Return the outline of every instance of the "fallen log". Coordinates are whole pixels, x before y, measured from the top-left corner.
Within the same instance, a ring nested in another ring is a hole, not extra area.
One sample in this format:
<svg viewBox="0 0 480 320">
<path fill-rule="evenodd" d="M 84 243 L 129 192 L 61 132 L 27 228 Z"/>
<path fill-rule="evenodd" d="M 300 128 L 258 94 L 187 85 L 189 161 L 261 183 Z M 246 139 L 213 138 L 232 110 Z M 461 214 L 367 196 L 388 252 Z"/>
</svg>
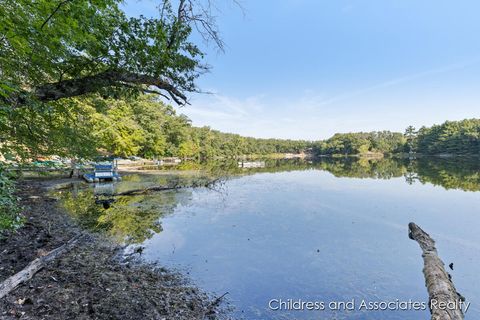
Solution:
<svg viewBox="0 0 480 320">
<path fill-rule="evenodd" d="M 183 186 L 153 186 L 155 187 L 150 187 L 142 189 L 136 189 L 118 193 L 113 194 L 113 196 L 124 196 L 139 195 L 148 193 L 153 192 L 157 192 L 171 190 L 178 190 L 176 189 L 186 188 Z"/>
<path fill-rule="evenodd" d="M 28 264 L 25 268 L 14 275 L 10 277 L 3 281 L 0 285 L 0 299 L 8 294 L 21 284 L 29 280 L 48 263 L 52 261 L 61 255 L 69 251 L 77 245 L 80 240 L 84 235 L 79 234 L 68 241 L 68 242 L 61 246 L 49 252 L 45 255 L 41 257 L 37 258 Z"/>
<path fill-rule="evenodd" d="M 171 190 L 175 190 L 187 188 L 196 188 L 201 187 L 212 188 L 216 184 L 221 181 L 221 178 L 205 181 L 198 181 L 193 183 L 189 185 L 181 185 L 177 184 L 169 186 L 154 186 L 141 189 L 136 189 L 130 190 L 123 192 L 115 193 L 111 196 L 129 196 L 145 194 L 152 192 L 158 192 Z"/>
<path fill-rule="evenodd" d="M 435 245 L 435 241 L 430 237 L 431 236 L 414 223 L 412 221 L 409 225 L 409 238 L 416 241 L 422 250 L 422 255 L 424 262 L 424 266 L 423 271 L 425 278 L 426 285 L 429 296 L 429 303 L 432 320 L 460 320 L 464 319 L 462 307 L 465 299 L 458 293 L 449 275 L 444 268 L 444 264 L 439 257 Z"/>
</svg>

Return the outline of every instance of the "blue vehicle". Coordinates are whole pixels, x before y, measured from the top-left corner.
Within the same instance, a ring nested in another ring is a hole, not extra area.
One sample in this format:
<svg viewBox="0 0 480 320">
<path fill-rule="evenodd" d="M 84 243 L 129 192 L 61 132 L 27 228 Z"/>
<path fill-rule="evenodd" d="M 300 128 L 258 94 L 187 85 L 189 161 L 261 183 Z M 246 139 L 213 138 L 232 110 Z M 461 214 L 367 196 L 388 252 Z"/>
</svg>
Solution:
<svg viewBox="0 0 480 320">
<path fill-rule="evenodd" d="M 94 164 L 94 173 L 87 173 L 82 176 L 86 181 L 90 183 L 94 182 L 107 181 L 120 181 L 121 179 L 118 173 L 118 168 L 113 162 L 108 164 Z"/>
</svg>

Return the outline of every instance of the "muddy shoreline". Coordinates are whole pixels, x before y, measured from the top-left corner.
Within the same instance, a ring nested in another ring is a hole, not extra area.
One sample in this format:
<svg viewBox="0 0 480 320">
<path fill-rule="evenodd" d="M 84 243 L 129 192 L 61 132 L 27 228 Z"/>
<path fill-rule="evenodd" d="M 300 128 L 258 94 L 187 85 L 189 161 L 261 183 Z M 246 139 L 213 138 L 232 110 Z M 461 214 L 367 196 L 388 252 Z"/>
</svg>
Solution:
<svg viewBox="0 0 480 320">
<path fill-rule="evenodd" d="M 25 222 L 24 226 L 0 240 L 0 282 L 20 271 L 33 260 L 62 245 L 75 236 L 81 233 L 86 235 L 74 249 L 51 262 L 31 279 L 0 300 L 0 319 L 166 319 L 228 319 L 227 313 L 216 298 L 207 294 L 189 282 L 183 275 L 156 265 L 144 264 L 139 257 L 131 256 L 127 260 L 122 256 L 123 249 L 100 234 L 94 234 L 80 228 L 56 204 L 56 200 L 48 195 L 48 191 L 53 185 L 73 181 L 58 179 L 33 179 L 20 181 L 18 185 L 18 195 L 24 208 Z"/>
</svg>

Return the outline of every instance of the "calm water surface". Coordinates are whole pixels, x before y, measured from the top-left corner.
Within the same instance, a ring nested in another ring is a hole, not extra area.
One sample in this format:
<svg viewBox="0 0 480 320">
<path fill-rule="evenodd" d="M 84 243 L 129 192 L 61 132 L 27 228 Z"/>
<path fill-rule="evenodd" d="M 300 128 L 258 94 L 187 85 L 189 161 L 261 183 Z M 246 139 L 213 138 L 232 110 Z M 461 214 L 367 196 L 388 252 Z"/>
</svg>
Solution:
<svg viewBox="0 0 480 320">
<path fill-rule="evenodd" d="M 428 301 L 422 270 L 423 264 L 419 246 L 407 237 L 407 223 L 414 221 L 431 234 L 436 241 L 440 256 L 447 263 L 454 262 L 455 269 L 451 272 L 457 289 L 472 303 L 465 319 L 478 319 L 480 315 L 480 238 L 478 212 L 480 201 L 480 180 L 476 165 L 457 172 L 443 162 L 421 166 L 396 162 L 385 167 L 377 162 L 362 163 L 339 163 L 331 165 L 301 165 L 298 172 L 293 164 L 286 170 L 234 176 L 219 191 L 200 188 L 124 200 L 120 199 L 106 210 L 88 205 L 88 213 L 75 212 L 89 215 L 97 227 L 106 220 L 105 229 L 119 237 L 128 235 L 131 242 L 145 246 L 144 259 L 185 271 L 194 282 L 204 289 L 217 295 L 229 292 L 228 299 L 235 307 L 235 316 L 248 319 L 428 319 L 429 311 L 358 311 L 360 301 Z M 289 311 L 269 310 L 270 299 L 318 301 L 331 302 L 356 300 L 356 311 Z M 132 175 L 113 187 L 117 190 L 164 182 L 166 176 L 144 176 Z M 128 229 L 143 219 L 150 223 Z M 133 215 L 143 215 L 142 219 L 129 219 Z M 131 212 L 124 214 L 126 206 Z"/>
</svg>

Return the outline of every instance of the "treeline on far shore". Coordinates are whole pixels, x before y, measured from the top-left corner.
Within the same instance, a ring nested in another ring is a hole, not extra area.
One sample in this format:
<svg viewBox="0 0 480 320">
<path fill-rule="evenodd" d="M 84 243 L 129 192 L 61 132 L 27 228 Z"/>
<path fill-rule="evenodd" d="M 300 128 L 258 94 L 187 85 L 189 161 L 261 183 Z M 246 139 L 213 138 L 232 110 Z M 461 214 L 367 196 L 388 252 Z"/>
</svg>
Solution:
<svg viewBox="0 0 480 320">
<path fill-rule="evenodd" d="M 194 127 L 186 116 L 177 113 L 173 107 L 165 104 L 152 95 L 141 95 L 132 99 L 117 100 L 101 98 L 97 96 L 72 102 L 72 108 L 66 112 L 61 108 L 52 108 L 45 112 L 30 113 L 27 109 L 3 123 L 5 133 L 0 148 L 3 160 L 32 159 L 53 155 L 70 158 L 91 159 L 101 154 L 119 157 L 137 156 L 149 159 L 165 157 L 176 157 L 203 160 L 218 158 L 233 158 L 241 156 L 265 156 L 289 153 L 295 154 L 304 153 L 312 155 L 379 155 L 409 153 L 432 155 L 444 154 L 461 155 L 480 155 L 480 119 L 470 119 L 459 121 L 447 121 L 443 124 L 417 129 L 410 126 L 403 133 L 387 131 L 348 133 L 337 133 L 328 139 L 315 141 L 275 139 L 263 139 L 241 136 L 237 134 L 225 133 L 206 127 Z"/>
<path fill-rule="evenodd" d="M 461 121 L 447 121 L 442 124 L 429 127 L 422 127 L 418 130 L 411 126 L 407 127 L 404 133 L 385 131 L 365 133 L 356 133 L 336 134 L 332 137 L 324 141 L 315 142 L 313 147 L 316 154 L 330 155 L 335 154 L 361 154 L 376 153 L 385 154 L 416 153 L 426 155 L 480 155 L 480 119 L 466 119 Z"/>
</svg>

